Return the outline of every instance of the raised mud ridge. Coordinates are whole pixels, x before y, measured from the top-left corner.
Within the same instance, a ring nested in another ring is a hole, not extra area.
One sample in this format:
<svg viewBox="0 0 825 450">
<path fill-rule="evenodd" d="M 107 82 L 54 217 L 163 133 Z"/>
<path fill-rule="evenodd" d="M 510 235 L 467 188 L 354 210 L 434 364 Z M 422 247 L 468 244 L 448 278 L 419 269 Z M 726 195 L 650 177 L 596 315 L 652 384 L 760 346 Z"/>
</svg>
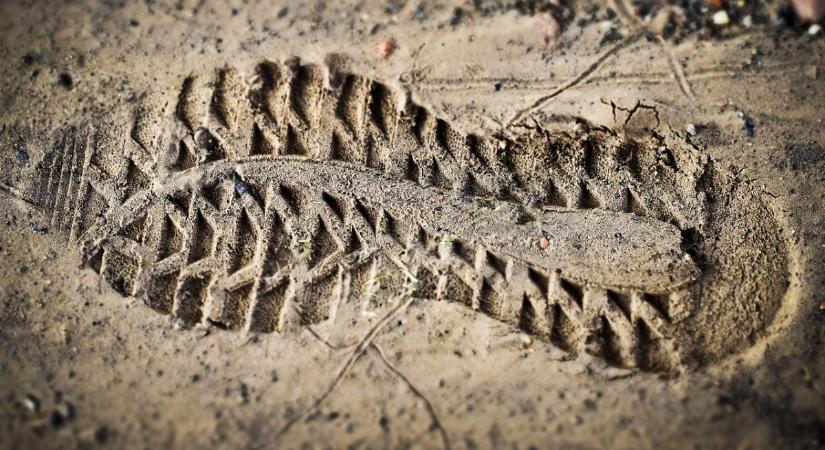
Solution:
<svg viewBox="0 0 825 450">
<path fill-rule="evenodd" d="M 550 342 L 574 355 L 587 351 L 615 365 L 657 371 L 672 371 L 706 364 L 745 348 L 764 333 L 781 303 L 788 282 L 786 249 L 781 232 L 756 191 L 693 149 L 654 135 L 645 141 L 627 139 L 605 128 L 575 135 L 531 129 L 514 138 L 485 138 L 460 132 L 387 85 L 356 75 L 292 61 L 259 63 L 247 76 L 228 66 L 208 75 L 187 77 L 172 96 L 162 91 L 153 103 L 167 108 L 143 108 L 128 126 L 91 126 L 61 129 L 52 137 L 5 133 L 20 146 L 44 145 L 46 157 L 37 165 L 35 183 L 23 190 L 28 199 L 51 213 L 51 227 L 81 245 L 86 261 L 123 295 L 142 297 L 152 308 L 190 325 L 208 321 L 220 327 L 258 332 L 280 331 L 290 323 L 311 324 L 330 319 L 344 302 L 365 302 L 379 290 L 398 291 L 411 288 L 414 296 L 458 302 Z M 407 277 L 386 275 L 401 270 Z"/>
</svg>

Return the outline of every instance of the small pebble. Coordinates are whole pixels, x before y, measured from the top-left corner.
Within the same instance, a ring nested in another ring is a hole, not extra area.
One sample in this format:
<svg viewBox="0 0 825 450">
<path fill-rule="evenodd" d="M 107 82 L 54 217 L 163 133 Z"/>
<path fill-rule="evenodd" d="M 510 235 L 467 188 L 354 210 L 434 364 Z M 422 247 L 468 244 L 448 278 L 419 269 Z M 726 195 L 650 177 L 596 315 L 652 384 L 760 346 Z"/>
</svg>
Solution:
<svg viewBox="0 0 825 450">
<path fill-rule="evenodd" d="M 753 118 L 744 113 L 745 112 L 740 110 L 736 112 L 736 113 L 739 118 L 743 121 L 743 129 L 748 137 L 753 137 L 755 133 L 755 124 Z"/>
<path fill-rule="evenodd" d="M 241 197 L 248 194 L 251 194 L 251 190 L 248 184 L 241 180 L 236 178 L 234 181 L 234 186 L 235 192 L 238 197 Z"/>
<path fill-rule="evenodd" d="M 539 245 L 542 250 L 546 250 L 550 245 L 550 240 L 546 237 L 542 237 L 539 242 Z"/>
<path fill-rule="evenodd" d="M 686 129 L 687 133 L 692 136 L 696 135 L 697 131 L 695 125 L 693 124 L 687 124 Z"/>
<path fill-rule="evenodd" d="M 746 15 L 742 20 L 742 25 L 746 28 L 751 28 L 753 25 L 753 19 L 751 15 Z"/>
<path fill-rule="evenodd" d="M 459 25 L 464 17 L 465 14 L 463 9 L 459 7 L 456 7 L 453 11 L 449 21 L 449 25 L 454 27 L 455 26 Z"/>
<path fill-rule="evenodd" d="M 712 16 L 712 20 L 715 25 L 724 26 L 729 24 L 730 20 L 728 15 L 726 11 L 722 10 L 717 12 Z"/>
<path fill-rule="evenodd" d="M 48 227 L 44 226 L 41 226 L 33 223 L 31 226 L 32 231 L 39 234 L 44 234 L 48 233 Z"/>
<path fill-rule="evenodd" d="M 381 59 L 386 59 L 390 57 L 393 53 L 396 47 L 396 41 L 392 38 L 388 38 L 378 45 L 378 54 Z"/>
<path fill-rule="evenodd" d="M 24 150 L 20 149 L 18 149 L 16 153 L 16 159 L 19 165 L 23 166 L 27 165 L 28 161 L 29 161 L 29 157 L 28 153 Z"/>
<path fill-rule="evenodd" d="M 24 404 L 28 410 L 34 413 L 38 413 L 40 406 L 40 402 L 38 398 L 31 394 L 27 394 L 24 400 Z"/>
<path fill-rule="evenodd" d="M 814 36 L 820 33 L 821 29 L 822 29 L 821 25 L 817 24 L 814 24 L 809 27 L 808 32 L 809 35 Z"/>
<path fill-rule="evenodd" d="M 561 26 L 552 14 L 546 12 L 542 12 L 535 15 L 534 30 L 541 38 L 546 48 L 553 48 L 558 44 L 558 40 L 561 34 Z"/>
</svg>

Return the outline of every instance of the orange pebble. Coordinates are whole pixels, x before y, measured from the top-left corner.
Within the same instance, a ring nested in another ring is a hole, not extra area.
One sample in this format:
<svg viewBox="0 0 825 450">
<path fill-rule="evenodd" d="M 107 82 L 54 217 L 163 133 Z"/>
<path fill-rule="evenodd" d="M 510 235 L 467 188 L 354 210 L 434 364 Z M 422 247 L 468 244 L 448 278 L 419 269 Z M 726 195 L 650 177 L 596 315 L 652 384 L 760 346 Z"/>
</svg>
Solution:
<svg viewBox="0 0 825 450">
<path fill-rule="evenodd" d="M 539 244 L 539 245 L 542 250 L 546 250 L 549 246 L 550 245 L 550 241 L 548 238 L 544 237 L 540 239 Z"/>
<path fill-rule="evenodd" d="M 378 45 L 378 54 L 381 59 L 386 59 L 390 57 L 394 51 L 396 47 L 396 41 L 392 38 L 388 38 Z"/>
</svg>

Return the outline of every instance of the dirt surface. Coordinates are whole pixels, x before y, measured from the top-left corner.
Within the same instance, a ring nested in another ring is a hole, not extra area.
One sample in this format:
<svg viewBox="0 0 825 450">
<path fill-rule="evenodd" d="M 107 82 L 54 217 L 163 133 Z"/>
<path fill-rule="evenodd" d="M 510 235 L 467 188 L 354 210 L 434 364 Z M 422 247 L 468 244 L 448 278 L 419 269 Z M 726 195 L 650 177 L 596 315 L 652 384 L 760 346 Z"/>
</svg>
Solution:
<svg viewBox="0 0 825 450">
<path fill-rule="evenodd" d="M 820 351 L 825 330 L 823 200 L 824 33 L 798 20 L 783 2 L 642 2 L 324 2 L 299 2 L 0 3 L 0 212 L 0 344 L 0 444 L 4 448 L 820 448 L 825 445 L 825 359 Z"/>
</svg>

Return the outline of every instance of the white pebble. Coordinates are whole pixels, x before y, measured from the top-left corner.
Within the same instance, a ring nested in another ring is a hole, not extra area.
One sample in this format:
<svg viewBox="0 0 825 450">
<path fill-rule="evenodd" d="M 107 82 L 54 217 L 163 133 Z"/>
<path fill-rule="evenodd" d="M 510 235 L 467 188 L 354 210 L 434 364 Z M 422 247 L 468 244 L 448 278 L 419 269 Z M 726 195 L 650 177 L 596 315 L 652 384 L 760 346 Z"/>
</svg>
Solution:
<svg viewBox="0 0 825 450">
<path fill-rule="evenodd" d="M 808 34 L 813 36 L 818 34 L 821 30 L 822 29 L 821 25 L 817 24 L 814 24 L 810 26 L 808 30 Z"/>
<path fill-rule="evenodd" d="M 686 129 L 689 135 L 693 136 L 696 135 L 697 130 L 694 124 L 687 124 Z"/>
<path fill-rule="evenodd" d="M 29 411 L 33 412 L 38 412 L 40 404 L 39 400 L 33 396 L 31 395 L 26 395 L 25 399 L 24 400 L 24 404 Z"/>
<path fill-rule="evenodd" d="M 742 20 L 742 25 L 746 28 L 751 28 L 753 25 L 753 19 L 751 15 L 746 15 Z"/>
<path fill-rule="evenodd" d="M 730 20 L 728 15 L 726 11 L 722 10 L 715 13 L 712 17 L 713 23 L 717 25 L 725 25 L 729 24 Z"/>
</svg>

